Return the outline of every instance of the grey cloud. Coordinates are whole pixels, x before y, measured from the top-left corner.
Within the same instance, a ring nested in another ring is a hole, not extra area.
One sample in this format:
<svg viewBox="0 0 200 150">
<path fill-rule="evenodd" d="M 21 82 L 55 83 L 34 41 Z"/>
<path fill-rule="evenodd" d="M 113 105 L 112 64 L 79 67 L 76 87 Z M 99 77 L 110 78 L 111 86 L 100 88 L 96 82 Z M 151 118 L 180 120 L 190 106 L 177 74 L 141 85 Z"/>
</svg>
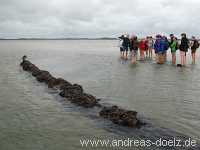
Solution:
<svg viewBox="0 0 200 150">
<path fill-rule="evenodd" d="M 133 33 L 142 36 L 159 33 L 167 34 L 172 33 L 179 34 L 182 32 L 187 32 L 190 36 L 193 35 L 200 36 L 200 29 L 198 26 L 200 22 L 200 18 L 198 12 L 200 9 L 200 0 L 126 0 L 122 1 L 118 0 L 18 0 L 0 0 L 0 38 L 37 37 L 46 37 L 50 38 L 57 37 L 93 37 L 110 36 L 115 37 L 122 33 L 127 32 L 131 34 Z"/>
</svg>

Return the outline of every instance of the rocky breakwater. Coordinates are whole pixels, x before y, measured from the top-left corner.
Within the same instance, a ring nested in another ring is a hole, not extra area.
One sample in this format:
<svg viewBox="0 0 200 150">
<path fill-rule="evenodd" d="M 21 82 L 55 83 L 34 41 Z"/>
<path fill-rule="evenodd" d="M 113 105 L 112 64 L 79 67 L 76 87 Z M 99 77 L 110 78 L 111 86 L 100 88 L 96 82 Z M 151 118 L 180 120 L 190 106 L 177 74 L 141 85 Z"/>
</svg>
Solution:
<svg viewBox="0 0 200 150">
<path fill-rule="evenodd" d="M 28 61 L 26 56 L 24 56 L 23 55 L 21 64 L 20 64 L 24 71 L 30 72 L 37 80 L 37 81 L 45 83 L 48 87 L 49 88 L 58 89 L 59 93 L 60 96 L 65 98 L 71 102 L 76 104 L 77 105 L 87 108 L 98 107 L 101 109 L 98 115 L 104 118 L 112 121 L 113 123 L 125 126 L 132 127 L 136 127 L 140 124 L 137 118 L 137 112 L 122 109 L 117 106 L 108 107 L 104 106 L 103 106 L 98 102 L 101 101 L 94 96 L 90 94 L 84 92 L 84 90 L 81 85 L 75 84 L 73 84 L 61 78 L 57 78 L 51 75 L 48 71 L 42 70 L 41 70 L 35 65 Z"/>
</svg>

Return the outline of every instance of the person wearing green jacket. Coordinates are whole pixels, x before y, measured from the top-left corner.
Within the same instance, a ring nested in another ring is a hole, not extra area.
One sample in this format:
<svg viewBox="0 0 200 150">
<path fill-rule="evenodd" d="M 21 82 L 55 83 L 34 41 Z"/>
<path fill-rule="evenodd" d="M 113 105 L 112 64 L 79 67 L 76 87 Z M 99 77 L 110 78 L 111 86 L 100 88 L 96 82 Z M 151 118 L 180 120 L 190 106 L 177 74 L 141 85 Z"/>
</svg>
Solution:
<svg viewBox="0 0 200 150">
<path fill-rule="evenodd" d="M 170 46 L 172 57 L 172 64 L 175 65 L 176 65 L 176 53 L 178 45 L 177 38 L 175 37 L 173 37 L 171 43 L 170 41 Z"/>
</svg>

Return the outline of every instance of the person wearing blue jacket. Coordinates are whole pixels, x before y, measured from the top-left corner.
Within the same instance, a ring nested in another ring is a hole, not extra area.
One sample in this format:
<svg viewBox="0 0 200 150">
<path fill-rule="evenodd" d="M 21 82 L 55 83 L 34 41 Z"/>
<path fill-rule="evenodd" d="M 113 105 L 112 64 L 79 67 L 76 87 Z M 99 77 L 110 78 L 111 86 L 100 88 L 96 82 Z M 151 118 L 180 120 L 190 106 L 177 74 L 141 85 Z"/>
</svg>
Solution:
<svg viewBox="0 0 200 150">
<path fill-rule="evenodd" d="M 169 48 L 169 44 L 168 40 L 166 36 L 163 36 L 162 39 L 163 43 L 162 41 L 162 53 L 164 57 L 165 62 L 167 58 L 167 51 Z"/>
<path fill-rule="evenodd" d="M 163 64 L 166 59 L 166 55 L 167 57 L 166 53 L 169 47 L 168 41 L 166 37 L 163 36 L 163 38 L 161 35 L 157 35 L 156 38 L 156 40 L 154 46 L 155 51 L 156 55 L 156 59 L 157 63 L 162 64 Z"/>
<path fill-rule="evenodd" d="M 161 35 L 156 35 L 156 39 L 154 44 L 154 48 L 156 57 L 156 62 L 158 62 L 158 56 L 160 52 L 161 48 Z"/>
<path fill-rule="evenodd" d="M 164 37 L 161 37 L 160 46 L 160 52 L 159 50 L 160 54 L 164 54 L 165 53 L 166 45 Z"/>
</svg>

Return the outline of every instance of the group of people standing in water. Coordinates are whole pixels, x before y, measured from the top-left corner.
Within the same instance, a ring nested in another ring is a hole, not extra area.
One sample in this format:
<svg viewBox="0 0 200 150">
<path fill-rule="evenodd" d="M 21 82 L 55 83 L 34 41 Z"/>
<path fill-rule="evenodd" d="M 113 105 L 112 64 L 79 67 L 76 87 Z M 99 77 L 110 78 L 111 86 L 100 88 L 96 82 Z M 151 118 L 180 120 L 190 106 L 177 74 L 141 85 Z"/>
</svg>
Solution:
<svg viewBox="0 0 200 150">
<path fill-rule="evenodd" d="M 139 40 L 136 35 L 134 35 L 129 38 L 129 35 L 126 34 L 119 37 L 120 41 L 120 50 L 121 58 L 124 59 L 128 59 L 128 55 L 130 54 L 131 58 L 131 63 L 136 63 L 138 55 L 138 50 L 140 54 L 140 60 L 145 60 L 145 58 L 152 58 L 153 56 L 153 51 L 154 49 L 156 62 L 159 64 L 163 64 L 167 59 L 167 52 L 169 48 L 171 50 L 172 62 L 173 65 L 176 65 L 176 53 L 178 49 L 180 52 L 180 66 L 185 66 L 186 64 L 186 56 L 189 49 L 191 49 L 192 60 L 192 64 L 195 64 L 196 58 L 196 51 L 199 47 L 199 42 L 194 36 L 189 40 L 184 32 L 181 35 L 181 40 L 179 41 L 177 37 L 174 36 L 174 34 L 170 34 L 170 38 L 169 39 L 165 36 L 164 36 L 157 34 L 155 40 L 152 36 L 148 36 Z"/>
</svg>

